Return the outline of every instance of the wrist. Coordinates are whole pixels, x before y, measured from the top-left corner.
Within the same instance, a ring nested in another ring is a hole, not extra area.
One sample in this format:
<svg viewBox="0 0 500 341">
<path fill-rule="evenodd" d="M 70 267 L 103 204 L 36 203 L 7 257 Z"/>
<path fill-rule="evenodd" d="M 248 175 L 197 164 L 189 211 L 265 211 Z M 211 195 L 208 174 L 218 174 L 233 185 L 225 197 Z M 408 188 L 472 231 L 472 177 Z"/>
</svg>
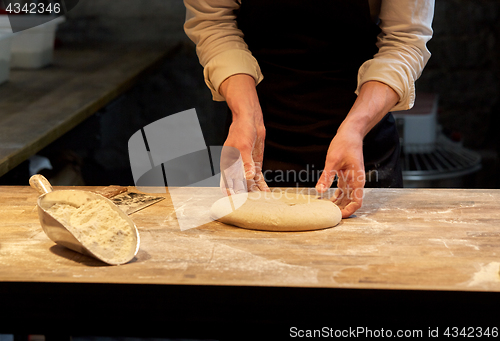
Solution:
<svg viewBox="0 0 500 341">
<path fill-rule="evenodd" d="M 374 81 L 370 81 L 363 84 L 360 92 L 353 106 L 344 121 L 339 128 L 339 131 L 347 131 L 352 134 L 358 134 L 364 137 L 390 110 L 398 102 L 399 97 L 395 91 L 384 83 Z"/>
<path fill-rule="evenodd" d="M 255 81 L 252 76 L 245 74 L 236 74 L 229 77 L 223 82 L 219 88 L 219 92 L 223 95 L 232 113 L 233 121 L 243 120 L 262 121 L 262 113 L 257 94 Z"/>
<path fill-rule="evenodd" d="M 344 122 L 338 129 L 336 134 L 335 137 L 338 138 L 353 141 L 363 141 L 365 135 L 364 132 L 365 130 L 361 127 L 359 125 L 346 123 Z"/>
</svg>

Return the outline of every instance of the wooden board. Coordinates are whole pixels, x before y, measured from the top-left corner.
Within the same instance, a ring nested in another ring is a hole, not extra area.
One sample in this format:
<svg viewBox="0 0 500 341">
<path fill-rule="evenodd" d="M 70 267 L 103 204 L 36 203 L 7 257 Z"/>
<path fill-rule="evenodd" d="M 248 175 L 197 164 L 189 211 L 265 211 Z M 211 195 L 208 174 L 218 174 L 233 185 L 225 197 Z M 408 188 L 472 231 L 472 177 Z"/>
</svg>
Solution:
<svg viewBox="0 0 500 341">
<path fill-rule="evenodd" d="M 125 46 L 70 46 L 55 51 L 53 65 L 39 70 L 11 70 L 10 79 L 7 83 L 0 85 L 0 176 L 4 174 L 55 140 L 93 114 L 129 88 L 142 74 L 165 58 L 168 52 L 166 46 L 139 46 L 135 45 Z"/>
<path fill-rule="evenodd" d="M 287 233 L 246 230 L 215 222 L 181 231 L 177 218 L 197 220 L 207 214 L 211 204 L 218 195 L 218 189 L 200 188 L 186 188 L 177 193 L 175 199 L 176 213 L 170 196 L 165 193 L 166 199 L 131 216 L 139 229 L 141 240 L 140 252 L 132 263 L 117 267 L 107 266 L 95 260 L 58 246 L 48 239 L 41 229 L 35 208 L 37 195 L 30 187 L 0 187 L 0 281 L 84 283 L 107 283 L 209 285 L 333 288 L 474 291 L 500 291 L 500 190 L 392 189 L 379 189 L 367 190 L 364 205 L 353 218 L 343 220 L 337 227 L 319 231 Z"/>
</svg>

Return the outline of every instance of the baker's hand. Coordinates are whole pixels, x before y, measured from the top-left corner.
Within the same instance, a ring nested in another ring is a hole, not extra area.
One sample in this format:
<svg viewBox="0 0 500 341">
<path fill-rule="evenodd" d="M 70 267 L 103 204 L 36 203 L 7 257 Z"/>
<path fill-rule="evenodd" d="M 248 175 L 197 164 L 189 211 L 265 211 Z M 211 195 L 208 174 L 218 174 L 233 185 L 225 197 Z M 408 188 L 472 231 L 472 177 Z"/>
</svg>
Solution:
<svg viewBox="0 0 500 341">
<path fill-rule="evenodd" d="M 221 182 L 221 189 L 228 195 L 246 192 L 247 191 L 269 191 L 262 172 L 262 165 L 264 152 L 265 128 L 261 120 L 247 119 L 235 119 L 230 127 L 228 136 L 224 144 L 221 159 L 221 169 L 222 173 Z"/>
<path fill-rule="evenodd" d="M 363 158 L 363 137 L 398 103 L 399 95 L 389 85 L 376 81 L 368 81 L 363 83 L 354 104 L 339 128 L 329 147 L 324 171 L 316 186 L 317 191 L 322 193 L 328 190 L 337 175 L 338 179 L 338 188 L 334 196 L 335 202 L 340 208 L 343 218 L 347 218 L 362 206 L 365 181 L 365 172 Z"/>
<path fill-rule="evenodd" d="M 358 209 L 362 206 L 365 181 L 365 175 L 362 146 L 363 144 L 363 136 L 350 131 L 339 131 L 331 142 L 328 151 L 324 170 L 316 186 L 316 190 L 321 193 L 325 192 L 330 188 L 337 175 L 337 189 L 333 199 L 334 203 L 338 205 L 341 210 L 342 218 L 346 218 L 352 215 Z"/>
<path fill-rule="evenodd" d="M 264 125 L 262 112 L 257 94 L 255 81 L 252 76 L 245 74 L 236 74 L 229 77 L 220 85 L 219 90 L 224 97 L 232 113 L 232 123 L 230 127 L 228 136 L 224 144 L 223 152 L 221 156 L 221 170 L 222 174 L 221 189 L 229 195 L 246 191 L 269 191 L 262 172 L 262 167 L 266 130 Z"/>
</svg>

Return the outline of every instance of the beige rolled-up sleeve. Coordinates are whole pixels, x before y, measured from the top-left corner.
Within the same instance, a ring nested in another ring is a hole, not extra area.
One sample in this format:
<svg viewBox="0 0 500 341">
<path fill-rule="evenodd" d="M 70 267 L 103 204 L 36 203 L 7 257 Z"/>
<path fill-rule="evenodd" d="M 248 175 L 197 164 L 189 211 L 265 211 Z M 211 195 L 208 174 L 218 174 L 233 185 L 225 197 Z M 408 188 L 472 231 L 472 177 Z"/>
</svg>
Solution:
<svg viewBox="0 0 500 341">
<path fill-rule="evenodd" d="M 433 31 L 431 26 L 434 13 L 434 0 L 382 0 L 379 17 L 381 32 L 378 37 L 377 44 L 379 50 L 373 58 L 363 63 L 358 72 L 358 85 L 356 91 L 358 95 L 361 87 L 365 82 L 374 80 L 387 84 L 399 95 L 400 100 L 391 111 L 404 110 L 410 109 L 413 105 L 415 100 L 415 82 L 420 76 L 431 55 L 426 46 L 427 42 L 431 39 Z"/>
<path fill-rule="evenodd" d="M 223 81 L 234 74 L 247 74 L 253 77 L 257 85 L 263 78 L 257 61 L 252 55 L 243 39 L 243 33 L 237 27 L 235 11 L 240 7 L 239 0 L 184 0 L 186 11 L 186 21 L 184 25 L 184 29 L 189 38 L 196 44 L 196 50 L 201 64 L 204 68 L 205 81 L 212 93 L 214 100 L 219 101 L 225 100 L 218 90 Z"/>
</svg>

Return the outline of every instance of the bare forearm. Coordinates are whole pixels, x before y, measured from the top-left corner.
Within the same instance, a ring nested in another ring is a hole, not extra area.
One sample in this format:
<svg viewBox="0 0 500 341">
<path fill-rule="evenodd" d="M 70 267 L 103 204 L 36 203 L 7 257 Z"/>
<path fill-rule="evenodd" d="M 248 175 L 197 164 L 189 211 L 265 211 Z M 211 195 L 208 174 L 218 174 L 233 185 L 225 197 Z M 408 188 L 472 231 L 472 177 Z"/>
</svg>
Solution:
<svg viewBox="0 0 500 341">
<path fill-rule="evenodd" d="M 262 118 L 261 110 L 256 90 L 255 80 L 252 76 L 245 74 L 236 74 L 226 79 L 220 86 L 219 91 L 226 101 L 233 114 L 233 120 L 238 119 L 249 119 Z"/>
<path fill-rule="evenodd" d="M 347 132 L 358 135 L 362 138 L 390 111 L 399 100 L 398 94 L 390 87 L 383 83 L 375 81 L 370 81 L 363 84 L 359 94 L 353 106 L 349 112 L 346 118 L 339 128 L 338 133 L 343 132 Z"/>
</svg>

